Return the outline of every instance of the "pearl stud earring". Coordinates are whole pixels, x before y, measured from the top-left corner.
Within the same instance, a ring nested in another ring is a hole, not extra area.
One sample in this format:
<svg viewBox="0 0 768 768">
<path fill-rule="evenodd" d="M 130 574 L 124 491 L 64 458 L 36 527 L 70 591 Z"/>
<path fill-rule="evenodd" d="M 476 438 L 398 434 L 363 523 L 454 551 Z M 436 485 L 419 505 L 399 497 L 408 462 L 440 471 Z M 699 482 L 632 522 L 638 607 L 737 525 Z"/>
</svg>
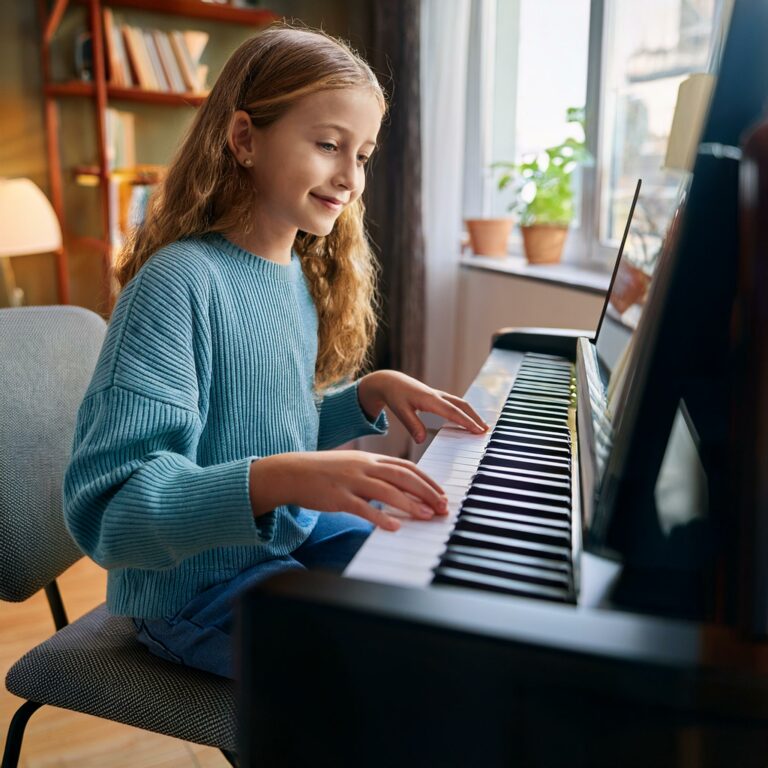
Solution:
<svg viewBox="0 0 768 768">
<path fill-rule="evenodd" d="M 243 161 L 243 165 L 247 167 L 251 167 L 253 165 L 253 161 L 249 158 L 247 158 Z"/>
</svg>

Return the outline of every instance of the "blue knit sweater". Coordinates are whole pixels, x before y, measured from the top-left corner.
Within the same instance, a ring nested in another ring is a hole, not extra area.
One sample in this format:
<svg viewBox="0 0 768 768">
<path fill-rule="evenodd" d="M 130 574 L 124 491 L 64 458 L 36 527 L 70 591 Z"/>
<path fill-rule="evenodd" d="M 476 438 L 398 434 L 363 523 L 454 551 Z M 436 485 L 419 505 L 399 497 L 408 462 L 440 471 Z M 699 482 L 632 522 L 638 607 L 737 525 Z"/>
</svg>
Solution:
<svg viewBox="0 0 768 768">
<path fill-rule="evenodd" d="M 286 266 L 249 254 L 217 234 L 173 243 L 155 254 L 124 289 L 115 308 L 98 363 L 78 415 L 73 454 L 64 483 L 65 518 L 71 534 L 83 551 L 108 570 L 107 606 L 113 613 L 148 618 L 173 616 L 196 594 L 256 563 L 292 552 L 310 535 L 318 513 L 286 505 L 254 520 L 249 499 L 249 466 L 254 459 L 278 453 L 332 448 L 355 437 L 387 430 L 383 412 L 372 424 L 359 407 L 356 382 L 317 397 L 313 381 L 317 349 L 317 316 L 297 256 Z"/>
</svg>

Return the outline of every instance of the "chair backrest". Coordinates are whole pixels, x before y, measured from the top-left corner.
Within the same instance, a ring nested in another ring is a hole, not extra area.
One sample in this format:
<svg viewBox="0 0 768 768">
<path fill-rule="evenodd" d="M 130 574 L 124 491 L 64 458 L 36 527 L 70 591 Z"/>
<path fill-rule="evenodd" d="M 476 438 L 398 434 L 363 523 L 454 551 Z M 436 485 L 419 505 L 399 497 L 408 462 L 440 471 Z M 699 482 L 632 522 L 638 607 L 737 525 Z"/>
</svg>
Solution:
<svg viewBox="0 0 768 768">
<path fill-rule="evenodd" d="M 90 380 L 104 337 L 106 325 L 102 318 L 86 309 L 68 306 L 47 306 L 0 309 L 0 599 L 15 601 L 25 600 L 59 575 L 82 555 L 65 528 L 62 509 L 62 487 L 64 473 L 71 454 L 77 410 Z"/>
</svg>

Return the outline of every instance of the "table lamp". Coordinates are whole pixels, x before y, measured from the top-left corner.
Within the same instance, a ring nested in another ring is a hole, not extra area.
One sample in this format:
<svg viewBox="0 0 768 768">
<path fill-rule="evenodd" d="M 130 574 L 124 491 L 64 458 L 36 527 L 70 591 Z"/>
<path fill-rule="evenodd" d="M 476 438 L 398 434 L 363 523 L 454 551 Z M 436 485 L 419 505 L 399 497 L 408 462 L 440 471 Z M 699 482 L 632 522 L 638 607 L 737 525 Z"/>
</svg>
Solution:
<svg viewBox="0 0 768 768">
<path fill-rule="evenodd" d="M 49 201 L 40 189 L 30 180 L 25 178 L 9 179 L 0 178 L 0 302 L 14 307 L 21 303 L 23 293 L 16 285 L 9 257 L 41 253 L 59 252 L 62 245 L 62 235 L 57 217 Z"/>
<path fill-rule="evenodd" d="M 701 135 L 714 88 L 715 80 L 714 75 L 707 73 L 693 73 L 680 84 L 664 163 L 664 168 L 690 172 L 693 168 L 701 139 Z"/>
</svg>

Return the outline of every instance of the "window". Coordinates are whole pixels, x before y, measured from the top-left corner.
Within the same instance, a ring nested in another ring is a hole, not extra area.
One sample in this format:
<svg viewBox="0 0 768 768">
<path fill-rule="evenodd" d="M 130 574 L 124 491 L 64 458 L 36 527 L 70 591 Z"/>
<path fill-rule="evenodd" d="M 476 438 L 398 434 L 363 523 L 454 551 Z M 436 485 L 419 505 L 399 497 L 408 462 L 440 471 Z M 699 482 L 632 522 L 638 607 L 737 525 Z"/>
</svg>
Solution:
<svg viewBox="0 0 768 768">
<path fill-rule="evenodd" d="M 637 178 L 643 178 L 643 192 L 638 203 L 633 231 L 640 234 L 629 246 L 634 249 L 637 261 L 652 260 L 658 251 L 676 202 L 683 172 L 664 168 L 665 153 L 679 86 L 690 73 L 707 71 L 717 0 L 646 0 L 641 4 L 628 0 L 610 0 L 605 3 L 604 37 L 605 41 L 601 83 L 600 133 L 602 137 L 598 186 L 600 193 L 598 229 L 599 241 L 604 246 L 614 246 L 620 238 Z"/>
<path fill-rule="evenodd" d="M 586 107 L 588 130 L 587 141 L 595 162 L 575 175 L 576 214 L 564 259 L 572 261 L 612 263 L 637 178 L 643 178 L 642 201 L 636 213 L 636 230 L 643 230 L 643 242 L 638 246 L 649 252 L 659 248 L 684 172 L 664 169 L 664 157 L 679 85 L 690 73 L 707 71 L 713 45 L 712 30 L 724 0 L 536 0 L 473 0 L 470 36 L 464 195 L 465 216 L 502 216 L 509 205 L 509 192 L 498 192 L 492 162 L 514 159 L 558 143 L 570 135 L 565 119 L 567 107 Z"/>
</svg>

